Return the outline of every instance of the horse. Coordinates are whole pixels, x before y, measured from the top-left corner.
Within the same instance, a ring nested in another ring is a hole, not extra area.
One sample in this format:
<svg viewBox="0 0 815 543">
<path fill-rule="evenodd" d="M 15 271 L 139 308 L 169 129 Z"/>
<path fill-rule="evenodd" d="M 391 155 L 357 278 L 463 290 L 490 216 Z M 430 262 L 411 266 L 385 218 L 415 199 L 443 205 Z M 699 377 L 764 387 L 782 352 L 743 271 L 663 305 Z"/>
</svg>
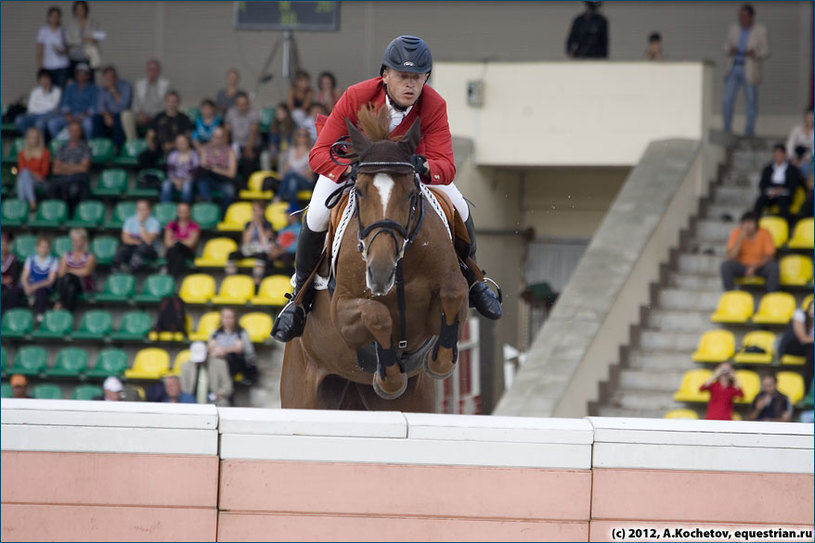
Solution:
<svg viewBox="0 0 815 543">
<path fill-rule="evenodd" d="M 356 179 L 347 197 L 356 210 L 340 239 L 334 267 L 334 291 L 316 290 L 303 335 L 286 343 L 280 388 L 282 408 L 374 410 L 395 410 L 409 412 L 433 412 L 435 408 L 435 379 L 444 379 L 455 370 L 459 325 L 466 320 L 468 290 L 450 231 L 441 216 L 429 208 L 428 197 L 415 172 L 413 156 L 421 136 L 418 119 L 400 141 L 388 140 L 389 114 L 384 106 L 376 114 L 370 105 L 359 112 L 359 123 L 365 135 L 347 120 L 351 144 L 358 160 L 354 165 Z M 330 272 L 330 246 L 317 274 L 325 278 Z"/>
</svg>

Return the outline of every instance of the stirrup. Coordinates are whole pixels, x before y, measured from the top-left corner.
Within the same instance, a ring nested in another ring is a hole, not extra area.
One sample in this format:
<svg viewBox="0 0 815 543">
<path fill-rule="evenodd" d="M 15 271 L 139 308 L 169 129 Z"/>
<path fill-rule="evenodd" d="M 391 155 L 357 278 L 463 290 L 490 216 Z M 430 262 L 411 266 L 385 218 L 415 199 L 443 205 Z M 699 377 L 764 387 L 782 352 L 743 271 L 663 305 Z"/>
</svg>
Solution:
<svg viewBox="0 0 815 543">
<path fill-rule="evenodd" d="M 502 304 L 503 300 L 502 290 L 500 286 L 493 280 L 485 275 L 483 283 L 491 283 L 494 288 L 490 290 L 496 291 L 497 295 L 498 302 Z M 469 286 L 468 293 L 472 291 L 472 289 L 479 281 L 475 281 Z"/>
</svg>

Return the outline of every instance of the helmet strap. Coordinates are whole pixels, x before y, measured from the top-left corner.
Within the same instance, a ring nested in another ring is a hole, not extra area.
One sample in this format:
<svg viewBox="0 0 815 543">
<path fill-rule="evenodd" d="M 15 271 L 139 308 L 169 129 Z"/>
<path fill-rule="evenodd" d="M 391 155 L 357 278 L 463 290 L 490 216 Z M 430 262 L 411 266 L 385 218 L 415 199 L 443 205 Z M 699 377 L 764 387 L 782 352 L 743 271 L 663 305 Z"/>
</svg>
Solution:
<svg viewBox="0 0 815 543">
<path fill-rule="evenodd" d="M 383 84 L 384 88 L 389 100 L 390 105 L 395 109 L 403 113 L 407 110 L 409 106 L 403 106 L 397 103 L 395 99 L 389 94 L 386 84 Z"/>
</svg>

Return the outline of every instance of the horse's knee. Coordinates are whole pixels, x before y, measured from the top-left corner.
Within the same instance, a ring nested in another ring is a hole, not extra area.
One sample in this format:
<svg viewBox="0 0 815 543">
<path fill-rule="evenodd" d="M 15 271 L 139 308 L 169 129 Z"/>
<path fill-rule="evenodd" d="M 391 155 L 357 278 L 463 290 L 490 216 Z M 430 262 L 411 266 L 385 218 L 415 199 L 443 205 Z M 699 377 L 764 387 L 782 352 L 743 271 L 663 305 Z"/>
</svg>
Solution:
<svg viewBox="0 0 815 543">
<path fill-rule="evenodd" d="M 390 332 L 392 325 L 392 321 L 389 310 L 382 304 L 373 302 L 366 304 L 361 308 L 360 313 L 361 319 L 363 323 L 372 333 L 379 332 Z"/>
</svg>

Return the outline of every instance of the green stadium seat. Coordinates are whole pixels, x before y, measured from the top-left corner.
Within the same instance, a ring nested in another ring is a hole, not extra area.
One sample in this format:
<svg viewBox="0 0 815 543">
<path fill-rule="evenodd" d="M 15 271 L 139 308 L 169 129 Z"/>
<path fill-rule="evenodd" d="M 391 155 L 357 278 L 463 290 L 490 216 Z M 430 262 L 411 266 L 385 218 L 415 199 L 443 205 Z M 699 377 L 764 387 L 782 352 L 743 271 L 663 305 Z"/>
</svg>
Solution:
<svg viewBox="0 0 815 543">
<path fill-rule="evenodd" d="M 134 198 L 154 198 L 159 196 L 159 189 L 153 188 L 142 188 L 137 186 L 129 189 L 127 192 L 127 196 Z M 137 175 L 137 180 L 147 175 L 151 175 L 156 177 L 162 182 L 166 177 L 164 170 L 153 168 L 149 168 L 140 170 Z"/>
<path fill-rule="evenodd" d="M 217 204 L 210 202 L 201 202 L 193 205 L 191 211 L 191 219 L 198 224 L 202 230 L 209 230 L 214 229 L 220 219 L 220 209 Z"/>
<path fill-rule="evenodd" d="M 49 150 L 53 161 L 55 159 L 56 155 L 59 150 L 68 140 L 59 140 L 55 139 L 50 142 L 49 146 Z"/>
<path fill-rule="evenodd" d="M 85 375 L 90 378 L 104 378 L 110 376 L 122 376 L 128 365 L 128 361 L 126 353 L 120 349 L 112 348 L 101 350 L 92 369 Z"/>
<path fill-rule="evenodd" d="M 141 311 L 134 311 L 125 314 L 122 318 L 122 320 L 118 330 L 112 334 L 111 339 L 114 341 L 141 341 L 146 339 L 153 325 L 152 320 L 149 314 Z"/>
<path fill-rule="evenodd" d="M 103 197 L 114 196 L 118 196 L 124 193 L 127 189 L 128 179 L 127 173 L 124 169 L 108 169 L 102 172 L 99 178 L 98 186 L 92 190 L 92 195 Z"/>
<path fill-rule="evenodd" d="M 62 390 L 60 386 L 53 384 L 46 384 L 48 383 L 36 385 L 32 390 L 32 397 L 36 399 L 63 399 Z"/>
<path fill-rule="evenodd" d="M 2 163 L 17 163 L 17 160 L 19 151 L 23 149 L 25 144 L 25 138 L 20 137 L 13 140 L 8 153 L 2 157 Z"/>
<path fill-rule="evenodd" d="M 96 302 L 124 302 L 133 297 L 135 290 L 135 278 L 132 274 L 126 273 L 116 273 L 108 276 L 103 292 L 96 295 Z"/>
<path fill-rule="evenodd" d="M 138 157 L 147 147 L 146 141 L 144 139 L 128 140 L 121 148 L 119 156 L 115 157 L 113 161 L 114 164 L 124 166 L 135 166 L 138 162 Z"/>
<path fill-rule="evenodd" d="M 135 201 L 122 201 L 117 203 L 113 211 L 112 218 L 104 224 L 106 228 L 115 229 L 120 229 L 128 218 L 135 215 L 137 205 Z"/>
<path fill-rule="evenodd" d="M 38 329 L 32 332 L 32 338 L 39 339 L 60 339 L 69 335 L 73 328 L 73 314 L 69 311 L 62 309 L 50 310 L 45 312 L 43 320 Z"/>
<path fill-rule="evenodd" d="M 177 208 L 175 203 L 171 202 L 162 202 L 155 205 L 153 209 L 153 216 L 160 222 L 162 229 L 170 222 L 175 220 L 177 215 Z"/>
<path fill-rule="evenodd" d="M 194 123 L 196 119 L 200 114 L 200 108 L 198 107 L 189 107 L 191 108 L 187 108 L 184 112 L 190 120 Z"/>
<path fill-rule="evenodd" d="M 26 234 L 15 237 L 12 246 L 13 251 L 22 262 L 29 256 L 32 255 L 36 252 L 36 244 L 37 236 L 30 234 Z"/>
<path fill-rule="evenodd" d="M 15 359 L 12 372 L 16 374 L 20 374 L 30 376 L 38 376 L 47 368 L 47 353 L 45 347 L 31 345 L 27 345 L 20 348 Z"/>
<path fill-rule="evenodd" d="M 812 409 L 815 404 L 815 379 L 811 384 L 809 388 L 809 392 L 807 394 L 802 400 L 799 407 Z"/>
<path fill-rule="evenodd" d="M 97 164 L 104 164 L 112 160 L 114 156 L 114 145 L 112 140 L 105 138 L 94 138 L 87 141 L 91 149 L 92 157 L 92 163 Z"/>
<path fill-rule="evenodd" d="M 73 391 L 71 398 L 75 400 L 95 400 L 105 395 L 102 388 L 96 385 L 88 384 L 78 385 Z"/>
<path fill-rule="evenodd" d="M 97 265 L 108 265 L 112 263 L 114 257 L 120 241 L 116 238 L 111 236 L 98 236 L 91 241 L 91 252 L 96 258 Z"/>
<path fill-rule="evenodd" d="M 58 352 L 54 367 L 46 369 L 45 373 L 47 377 L 63 377 L 78 378 L 87 370 L 88 362 L 87 353 L 85 349 L 74 347 L 70 347 L 62 349 Z"/>
<path fill-rule="evenodd" d="M 13 391 L 10 383 L 4 382 L 0 386 L 0 397 L 5 398 L 9 398 L 13 397 Z"/>
<path fill-rule="evenodd" d="M 34 320 L 32 313 L 28 309 L 20 308 L 16 308 L 7 311 L 3 316 L 0 326 L 0 335 L 3 339 L 18 338 L 23 338 L 32 332 Z"/>
<path fill-rule="evenodd" d="M 52 252 L 55 256 L 60 257 L 64 254 L 73 250 L 73 243 L 70 236 L 60 236 L 55 238 L 52 244 Z"/>
<path fill-rule="evenodd" d="M 103 223 L 106 211 L 105 206 L 102 202 L 95 200 L 88 200 L 80 203 L 75 210 L 73 219 L 66 222 L 66 227 L 81 227 L 93 229 L 99 226 Z"/>
<path fill-rule="evenodd" d="M 8 367 L 7 352 L 5 347 L 0 347 L 0 375 L 5 376 Z"/>
<path fill-rule="evenodd" d="M 112 316 L 108 311 L 102 310 L 90 310 L 83 316 L 78 329 L 70 336 L 75 340 L 102 340 L 112 332 Z"/>
<path fill-rule="evenodd" d="M 29 221 L 29 226 L 37 228 L 55 228 L 60 226 L 68 219 L 68 208 L 66 202 L 62 200 L 46 200 L 39 203 L 35 218 Z"/>
<path fill-rule="evenodd" d="M 29 213 L 29 205 L 26 201 L 9 198 L 4 198 L 0 207 L 0 221 L 3 227 L 18 226 L 25 224 L 27 222 Z"/>
<path fill-rule="evenodd" d="M 134 301 L 138 303 L 158 303 L 165 297 L 173 294 L 175 285 L 175 281 L 173 277 L 165 274 L 154 274 L 146 277 L 141 293 L 135 296 Z"/>
<path fill-rule="evenodd" d="M 260 131 L 263 133 L 268 133 L 272 124 L 274 120 L 275 108 L 271 107 L 272 108 L 262 108 L 260 112 Z"/>
</svg>

